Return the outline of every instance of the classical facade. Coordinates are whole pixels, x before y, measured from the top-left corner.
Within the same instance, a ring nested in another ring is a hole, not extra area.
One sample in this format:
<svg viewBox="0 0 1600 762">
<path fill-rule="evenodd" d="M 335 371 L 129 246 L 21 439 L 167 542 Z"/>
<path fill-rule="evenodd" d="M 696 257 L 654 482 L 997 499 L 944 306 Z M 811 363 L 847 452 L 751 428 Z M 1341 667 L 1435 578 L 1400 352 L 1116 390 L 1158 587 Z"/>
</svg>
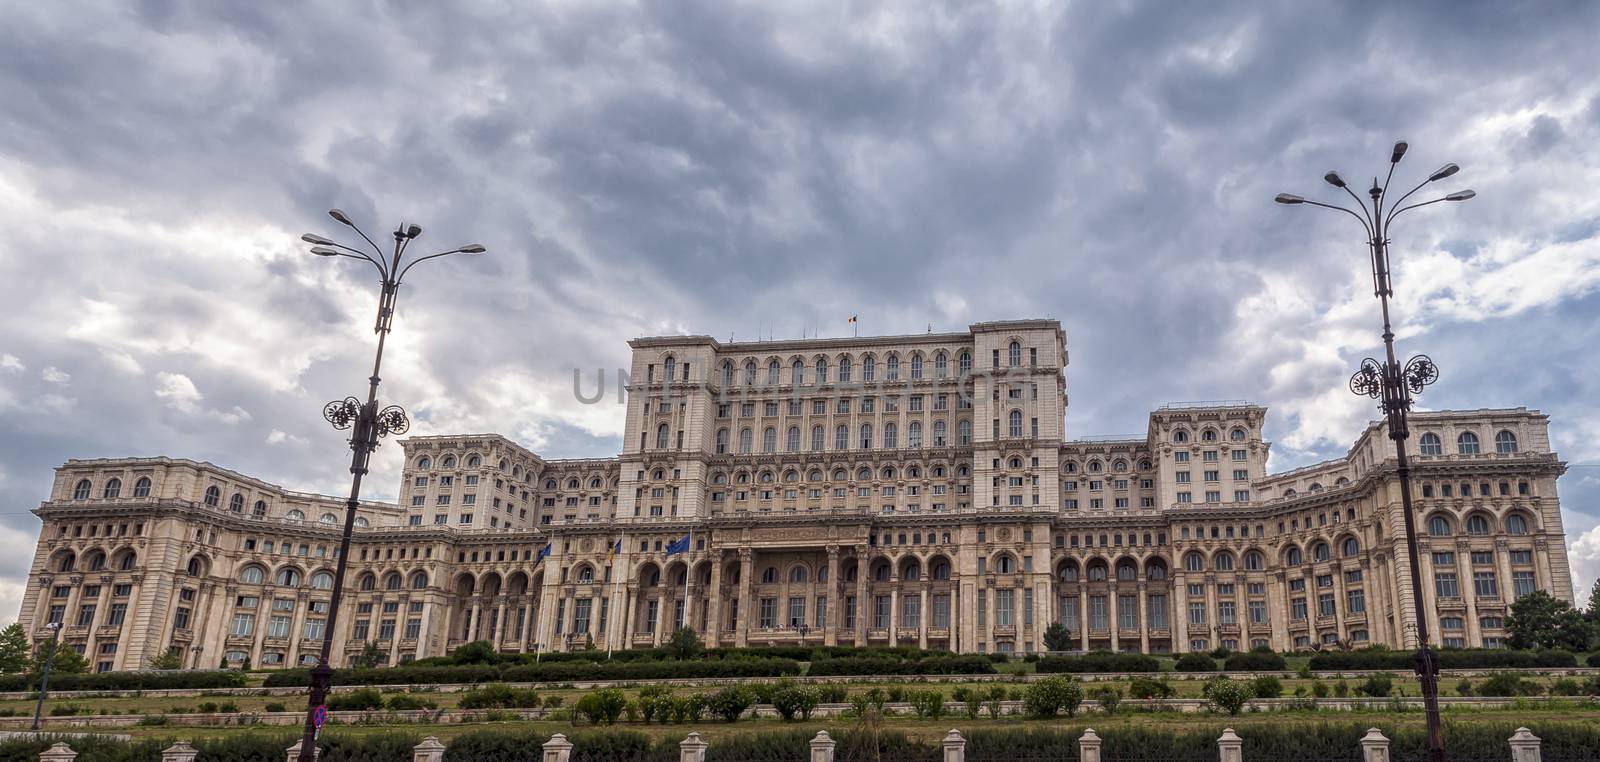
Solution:
<svg viewBox="0 0 1600 762">
<path fill-rule="evenodd" d="M 685 335 L 634 340 L 622 454 L 609 459 L 549 460 L 499 435 L 428 436 L 406 439 L 399 505 L 369 503 L 359 513 L 337 638 L 341 664 L 374 641 L 391 664 L 442 653 L 463 642 L 485 639 L 508 651 L 651 646 L 686 624 L 712 644 L 901 644 L 979 652 L 1040 651 L 1046 626 L 1061 621 L 1081 647 L 1160 652 L 1268 645 L 1279 650 L 1413 643 L 1411 594 L 1392 445 L 1377 422 L 1357 433 L 1345 457 L 1282 473 L 1268 473 L 1263 407 L 1243 402 L 1173 404 L 1155 410 L 1141 436 L 1071 439 L 1064 433 L 1066 337 L 1055 320 L 983 322 L 962 333 L 738 343 Z M 72 460 L 58 469 L 50 498 L 36 509 L 43 526 L 19 620 L 38 639 L 49 621 L 63 622 L 62 638 L 102 669 L 135 668 L 174 648 L 194 667 L 244 663 L 266 667 L 313 663 L 325 625 L 343 504 L 337 498 L 296 493 L 207 463 L 168 458 Z M 1420 609 L 1439 645 L 1497 646 L 1510 600 L 1537 588 L 1573 599 L 1555 483 L 1565 466 L 1551 450 L 1546 415 L 1519 408 L 1417 413 L 1410 442 L 1425 582 Z"/>
</svg>

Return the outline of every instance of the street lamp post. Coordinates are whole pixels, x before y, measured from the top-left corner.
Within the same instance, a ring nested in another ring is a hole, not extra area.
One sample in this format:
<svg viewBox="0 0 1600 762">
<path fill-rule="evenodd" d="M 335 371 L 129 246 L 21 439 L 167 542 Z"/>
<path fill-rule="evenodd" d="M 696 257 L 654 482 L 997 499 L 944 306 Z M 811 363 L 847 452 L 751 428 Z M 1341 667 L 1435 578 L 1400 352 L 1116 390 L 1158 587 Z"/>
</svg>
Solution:
<svg viewBox="0 0 1600 762">
<path fill-rule="evenodd" d="M 1359 220 L 1367 237 L 1375 296 L 1380 300 L 1385 356 L 1383 362 L 1367 357 L 1349 381 L 1351 392 L 1380 400 L 1390 438 L 1395 443 L 1403 522 L 1409 566 L 1417 647 L 1416 665 L 1426 710 L 1430 762 L 1446 761 L 1438 705 L 1438 662 L 1429 642 L 1428 620 L 1423 611 L 1423 591 L 1406 445 L 1408 436 L 1407 415 L 1415 395 L 1438 379 L 1438 368 L 1425 354 L 1412 357 L 1402 369 L 1395 356 L 1389 299 L 1393 295 L 1387 233 L 1394 219 L 1406 211 L 1444 201 L 1465 201 L 1475 196 L 1474 190 L 1457 191 L 1429 201 L 1405 204 L 1406 199 L 1430 183 L 1455 175 L 1460 169 L 1455 163 L 1446 164 L 1386 208 L 1385 198 L 1389 181 L 1409 145 L 1404 141 L 1394 143 L 1388 175 L 1380 186 L 1375 176 L 1369 205 L 1352 191 L 1336 171 L 1327 172 L 1325 181 L 1350 195 L 1360 213 L 1343 206 L 1312 201 L 1293 194 L 1281 193 L 1274 199 L 1281 204 L 1306 204 L 1344 212 Z"/>
<path fill-rule="evenodd" d="M 51 639 L 47 648 L 45 661 L 42 668 L 40 688 L 36 706 L 36 710 L 31 729 L 36 732 L 40 729 L 43 705 L 47 696 L 49 676 L 59 641 L 59 632 L 62 628 L 62 623 L 52 621 L 47 624 L 45 628 L 51 632 Z"/>
<path fill-rule="evenodd" d="M 422 232 L 421 226 L 401 224 L 394 232 L 393 252 L 387 255 L 342 211 L 333 208 L 328 214 L 335 220 L 355 230 L 372 250 L 373 256 L 360 249 L 344 245 L 314 234 L 303 234 L 302 240 L 313 245 L 309 252 L 321 256 L 339 256 L 369 261 L 380 273 L 380 297 L 374 331 L 379 336 L 366 402 L 353 397 L 328 403 L 323 410 L 324 417 L 338 430 L 353 429 L 349 441 L 352 452 L 350 469 L 352 480 L 336 564 L 330 603 L 318 664 L 312 669 L 308 710 L 299 755 L 300 762 L 314 762 L 316 755 L 317 709 L 323 706 L 330 686 L 333 669 L 330 663 L 353 529 L 359 503 L 362 480 L 379 439 L 390 434 L 403 434 L 410 427 L 405 412 L 398 404 L 379 409 L 377 397 L 385 340 L 391 329 L 398 289 L 411 268 L 423 261 L 453 254 L 482 254 L 486 247 L 474 244 L 416 258 L 402 265 L 407 248 Z"/>
</svg>

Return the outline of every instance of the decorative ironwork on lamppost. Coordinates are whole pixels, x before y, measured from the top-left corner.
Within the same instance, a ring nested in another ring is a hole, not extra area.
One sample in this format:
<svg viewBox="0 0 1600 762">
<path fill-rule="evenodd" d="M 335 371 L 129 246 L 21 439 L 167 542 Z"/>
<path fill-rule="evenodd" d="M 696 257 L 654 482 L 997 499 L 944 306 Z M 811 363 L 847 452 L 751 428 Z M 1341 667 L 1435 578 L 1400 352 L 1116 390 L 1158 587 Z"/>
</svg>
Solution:
<svg viewBox="0 0 1600 762">
<path fill-rule="evenodd" d="M 42 715 L 42 709 L 48 693 L 49 677 L 51 669 L 59 643 L 59 633 L 62 628 L 62 623 L 53 621 L 47 624 L 46 628 L 51 634 L 51 639 L 48 645 L 42 670 L 40 688 L 37 699 L 35 715 L 32 724 L 32 731 L 39 732 Z"/>
<path fill-rule="evenodd" d="M 316 756 L 316 735 L 325 712 L 318 711 L 325 703 L 333 671 L 330 663 L 352 535 L 359 502 L 362 479 L 367 472 L 370 458 L 382 437 L 404 434 L 410 426 L 404 409 L 395 404 L 379 409 L 377 397 L 385 340 L 391 328 L 398 290 L 408 272 L 420 262 L 453 254 L 480 254 L 487 250 L 481 245 L 473 244 L 404 261 L 408 247 L 422 232 L 421 226 L 401 224 L 393 233 L 393 251 L 388 255 L 342 211 L 335 208 L 328 213 L 335 220 L 355 230 L 370 247 L 372 254 L 308 232 L 301 239 L 313 245 L 309 252 L 321 256 L 336 256 L 367 260 L 380 273 L 380 297 L 374 330 L 379 337 L 366 402 L 352 396 L 325 404 L 322 415 L 338 431 L 350 430 L 352 481 L 336 564 L 330 603 L 318 664 L 312 669 L 308 710 L 299 755 L 300 762 L 313 762 Z"/>
<path fill-rule="evenodd" d="M 1429 642 L 1428 620 L 1423 610 L 1423 588 L 1409 474 L 1407 414 L 1415 396 L 1438 379 L 1439 369 L 1427 355 L 1414 356 L 1402 368 L 1395 356 L 1389 299 L 1393 295 L 1387 235 L 1394 219 L 1405 211 L 1445 201 L 1464 201 L 1476 196 L 1473 190 L 1457 191 L 1432 200 L 1405 205 L 1405 200 L 1430 183 L 1455 175 L 1460 169 L 1455 163 L 1447 163 L 1386 208 L 1385 197 L 1395 169 L 1409 146 L 1404 140 L 1394 143 L 1388 174 L 1380 186 L 1376 177 L 1369 192 L 1370 206 L 1352 191 L 1336 171 L 1329 171 L 1323 180 L 1351 196 L 1359 212 L 1343 206 L 1313 201 L 1288 193 L 1279 194 L 1274 201 L 1281 204 L 1307 204 L 1343 212 L 1357 218 L 1366 233 L 1375 294 L 1381 306 L 1385 360 L 1364 359 L 1359 370 L 1349 379 L 1351 392 L 1378 400 L 1396 450 L 1396 477 L 1399 482 L 1413 604 L 1415 636 L 1418 644 L 1416 665 L 1426 710 L 1430 762 L 1446 761 L 1438 705 L 1438 662 Z"/>
</svg>

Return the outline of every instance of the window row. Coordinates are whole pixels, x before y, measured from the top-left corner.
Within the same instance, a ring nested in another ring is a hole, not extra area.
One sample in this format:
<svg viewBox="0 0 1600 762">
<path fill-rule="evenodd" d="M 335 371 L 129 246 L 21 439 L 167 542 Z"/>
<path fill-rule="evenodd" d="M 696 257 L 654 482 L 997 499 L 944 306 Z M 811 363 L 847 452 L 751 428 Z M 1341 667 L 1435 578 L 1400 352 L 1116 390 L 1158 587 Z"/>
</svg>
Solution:
<svg viewBox="0 0 1600 762">
<path fill-rule="evenodd" d="M 1463 455 L 1473 455 L 1480 454 L 1480 441 L 1478 435 L 1471 431 L 1465 431 L 1458 434 L 1456 438 L 1457 453 Z M 1501 454 L 1513 454 L 1519 452 L 1516 434 L 1508 430 L 1501 430 L 1494 436 L 1495 452 Z M 1443 447 L 1441 437 L 1433 432 L 1424 432 L 1419 439 L 1419 450 L 1422 455 L 1443 455 Z"/>
<path fill-rule="evenodd" d="M 881 449 L 901 449 L 898 424 L 888 423 L 881 428 L 881 438 L 875 439 L 874 424 L 866 423 L 857 428 L 853 439 L 850 425 L 841 424 L 834 429 L 831 450 L 874 449 L 875 440 Z M 906 428 L 904 448 L 909 449 L 970 445 L 972 440 L 971 421 L 963 419 L 957 423 L 954 441 L 950 439 L 946 422 L 936 420 L 929 430 L 929 436 L 925 437 L 922 422 L 913 421 Z M 789 427 L 783 441 L 783 451 L 792 453 L 828 451 L 827 429 L 819 425 L 811 428 L 808 439 L 803 439 L 800 427 Z M 779 451 L 778 429 L 768 426 L 762 432 L 760 453 L 775 453 Z M 736 451 L 739 455 L 755 453 L 754 431 L 747 427 L 739 430 Z M 730 452 L 730 430 L 722 427 L 715 433 L 715 453 L 726 454 Z M 657 448 L 666 449 L 668 440 L 668 430 L 665 423 L 657 429 Z M 679 431 L 678 444 L 682 446 L 682 433 Z"/>
</svg>

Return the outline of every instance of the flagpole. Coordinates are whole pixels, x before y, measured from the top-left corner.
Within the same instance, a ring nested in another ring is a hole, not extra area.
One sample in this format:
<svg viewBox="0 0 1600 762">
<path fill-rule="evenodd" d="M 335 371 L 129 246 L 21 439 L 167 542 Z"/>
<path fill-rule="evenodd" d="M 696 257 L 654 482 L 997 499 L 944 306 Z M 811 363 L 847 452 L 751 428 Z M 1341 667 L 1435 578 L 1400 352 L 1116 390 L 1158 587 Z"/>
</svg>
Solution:
<svg viewBox="0 0 1600 762">
<path fill-rule="evenodd" d="M 692 566 L 689 555 L 692 551 L 693 547 L 693 528 L 691 524 L 688 536 L 688 541 L 685 550 L 686 556 L 685 563 L 686 567 L 684 589 L 684 603 L 683 607 L 684 615 L 684 620 L 681 625 L 685 627 L 690 627 L 690 616 L 691 608 L 689 588 L 690 578 L 692 571 Z"/>
<path fill-rule="evenodd" d="M 616 561 L 622 546 L 624 534 L 620 534 L 616 543 L 610 547 L 610 554 L 612 562 L 612 585 L 611 598 L 613 604 L 617 602 L 616 592 L 621 576 L 618 572 Z M 612 658 L 614 647 L 614 639 L 607 632 L 606 636 L 607 646 L 607 661 Z M 623 621 L 626 621 L 626 612 L 622 612 Z M 611 611 L 612 616 L 616 616 L 619 612 Z M 618 608 L 614 604 L 612 609 Z M 612 623 L 608 621 L 608 626 Z"/>
</svg>

